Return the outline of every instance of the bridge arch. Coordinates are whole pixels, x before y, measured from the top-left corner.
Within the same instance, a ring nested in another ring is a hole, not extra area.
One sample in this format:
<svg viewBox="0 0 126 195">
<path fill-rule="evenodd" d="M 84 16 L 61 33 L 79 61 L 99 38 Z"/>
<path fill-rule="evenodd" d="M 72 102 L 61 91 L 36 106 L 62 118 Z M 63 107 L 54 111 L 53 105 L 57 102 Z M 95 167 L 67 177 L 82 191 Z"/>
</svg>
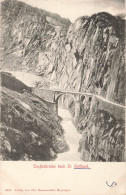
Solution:
<svg viewBox="0 0 126 195">
<path fill-rule="evenodd" d="M 58 93 L 55 97 L 55 100 L 57 112 L 58 115 L 59 111 L 59 106 L 60 108 L 59 103 L 60 98 L 64 96 L 64 98 L 65 96 L 67 101 L 67 98 L 71 97 L 70 99 L 70 103 L 68 99 L 68 106 L 67 104 L 68 108 L 70 106 L 71 107 L 71 111 L 72 111 L 74 117 L 77 116 L 80 111 L 80 101 L 78 101 L 79 99 L 79 95 L 78 94 L 66 93 L 60 93 L 59 95 Z"/>
<path fill-rule="evenodd" d="M 74 101 L 76 101 L 76 99 L 73 94 L 69 93 L 61 93 L 59 94 L 58 94 L 55 100 L 56 103 L 58 103 L 58 100 L 63 96 L 67 96 L 67 95 L 71 96 Z"/>
</svg>

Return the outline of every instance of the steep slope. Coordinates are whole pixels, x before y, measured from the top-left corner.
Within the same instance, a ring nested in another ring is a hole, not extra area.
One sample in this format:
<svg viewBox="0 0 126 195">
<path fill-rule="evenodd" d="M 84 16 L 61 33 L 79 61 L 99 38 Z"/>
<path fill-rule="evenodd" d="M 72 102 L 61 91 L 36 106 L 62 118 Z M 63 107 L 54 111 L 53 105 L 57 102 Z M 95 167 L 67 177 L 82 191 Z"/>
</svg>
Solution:
<svg viewBox="0 0 126 195">
<path fill-rule="evenodd" d="M 107 98 L 124 104 L 124 50 L 125 46 L 124 41 L 125 29 L 125 21 L 118 16 L 115 17 L 107 13 L 102 13 L 96 14 L 90 17 L 82 17 L 78 19 L 71 26 L 69 20 L 63 19 L 59 16 L 48 12 L 44 10 L 40 10 L 18 1 L 14 0 L 6 0 L 2 2 L 2 35 L 3 57 L 3 68 L 6 68 L 14 70 L 30 71 L 48 78 L 46 81 L 50 87 L 50 83 L 61 88 L 91 92 L 101 95 Z"/>
<path fill-rule="evenodd" d="M 64 138 L 64 132 L 60 124 L 60 120 L 57 115 L 55 111 L 55 105 L 45 101 L 34 95 L 29 91 L 28 87 L 7 73 L 2 73 L 1 77 L 3 82 L 2 83 L 2 87 L 1 96 L 2 96 L 0 104 L 1 108 L 1 126 L 0 130 L 1 134 L 0 139 L 0 159 L 3 160 L 53 160 L 57 157 L 57 153 L 64 152 L 68 150 L 68 146 Z M 11 85 L 11 89 L 6 86 L 11 83 L 15 81 L 15 85 Z"/>
<path fill-rule="evenodd" d="M 61 77 L 62 83 L 62 87 L 64 86 L 69 89 L 78 90 L 85 92 L 89 92 L 101 95 L 111 100 L 124 104 L 124 87 L 125 83 L 124 78 L 124 66 L 125 58 L 124 60 L 125 36 L 125 21 L 118 17 L 117 18 L 107 13 L 100 13 L 95 15 L 94 15 L 89 18 L 82 17 L 76 20 L 74 24 L 72 24 L 67 33 L 66 46 L 68 49 L 65 53 L 63 57 L 64 58 L 62 63 L 65 64 L 63 72 L 61 73 Z"/>
<path fill-rule="evenodd" d="M 67 33 L 66 46 L 67 51 L 64 51 L 64 55 L 62 59 L 63 68 L 61 72 L 59 70 L 60 88 L 64 88 L 73 91 L 78 91 L 89 92 L 105 98 L 107 100 L 123 105 L 125 104 L 125 74 L 124 70 L 125 66 L 125 60 L 124 56 L 125 48 L 125 21 L 119 17 L 115 17 L 107 13 L 99 13 L 89 17 L 82 17 L 76 20 L 74 24 L 71 25 Z M 125 109 L 118 106 L 115 106 L 111 103 L 105 102 L 96 97 L 90 98 L 86 96 L 80 96 L 80 107 L 78 111 L 78 117 L 76 120 L 78 130 L 82 135 L 82 139 L 80 142 L 80 146 L 79 150 L 81 153 L 81 158 L 86 161 L 125 161 L 124 153 L 125 154 L 124 146 L 125 148 L 125 124 L 124 120 L 125 114 Z M 69 106 L 74 115 L 74 109 L 70 100 L 64 100 L 69 102 Z"/>
<path fill-rule="evenodd" d="M 65 34 L 67 29 L 70 24 L 70 21 L 62 18 L 57 14 L 53 14 L 44 10 L 41 10 L 37 8 L 34 8 L 26 4 L 19 1 L 13 0 L 6 0 L 2 2 L 1 10 L 2 16 L 2 36 L 3 58 L 3 67 L 9 69 L 14 70 L 18 70 L 29 71 L 40 74 L 45 74 L 51 72 L 50 67 L 48 69 L 49 63 L 55 64 L 55 69 L 57 66 L 57 61 L 54 56 L 62 55 L 62 46 Z M 39 59 L 41 59 L 41 64 L 37 64 Z M 51 57 L 51 59 L 48 63 L 48 61 Z"/>
</svg>

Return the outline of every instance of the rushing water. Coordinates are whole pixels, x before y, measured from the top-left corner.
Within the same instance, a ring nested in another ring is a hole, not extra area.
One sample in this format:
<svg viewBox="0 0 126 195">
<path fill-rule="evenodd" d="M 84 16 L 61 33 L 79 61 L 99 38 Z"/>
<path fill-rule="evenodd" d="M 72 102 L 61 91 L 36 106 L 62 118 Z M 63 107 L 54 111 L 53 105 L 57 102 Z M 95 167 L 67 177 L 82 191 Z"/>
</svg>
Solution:
<svg viewBox="0 0 126 195">
<path fill-rule="evenodd" d="M 79 142 L 80 138 L 81 140 L 81 134 L 78 133 L 76 128 L 73 123 L 73 119 L 70 113 L 67 109 L 64 109 L 60 108 L 58 113 L 60 117 L 62 117 L 63 120 L 62 120 L 61 124 L 63 128 L 65 131 L 65 137 L 66 141 L 69 146 L 70 150 L 66 152 L 58 154 L 58 156 L 56 160 L 59 161 L 78 161 L 82 160 L 80 158 L 80 153 L 78 152 Z"/>
<path fill-rule="evenodd" d="M 70 150 L 66 152 L 58 154 L 57 161 L 63 161 L 61 160 L 68 161 L 80 161 L 80 153 L 78 152 L 79 142 L 80 138 L 81 140 L 81 134 L 78 133 L 76 128 L 73 123 L 73 119 L 69 111 L 66 109 L 59 108 L 59 113 L 58 111 L 59 116 L 63 119 L 61 123 L 62 126 L 65 131 L 65 137 L 66 141 L 69 146 Z M 30 87 L 35 87 L 36 82 L 42 82 L 43 78 L 36 75 L 29 73 L 17 71 L 7 71 L 5 72 L 9 72 L 19 80 L 23 82 L 25 84 Z M 29 106 L 25 104 L 25 108 L 27 106 Z M 23 101 L 22 104 L 24 105 Z"/>
</svg>

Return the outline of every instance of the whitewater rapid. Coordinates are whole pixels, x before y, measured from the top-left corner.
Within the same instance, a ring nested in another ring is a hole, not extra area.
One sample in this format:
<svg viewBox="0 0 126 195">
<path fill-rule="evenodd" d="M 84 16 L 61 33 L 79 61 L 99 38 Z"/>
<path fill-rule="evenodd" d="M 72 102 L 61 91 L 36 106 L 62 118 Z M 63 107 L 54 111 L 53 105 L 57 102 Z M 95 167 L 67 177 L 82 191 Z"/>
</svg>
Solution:
<svg viewBox="0 0 126 195">
<path fill-rule="evenodd" d="M 73 119 L 68 109 L 59 108 L 58 111 L 58 115 L 63 119 L 61 123 L 62 126 L 65 131 L 65 137 L 66 141 L 69 146 L 70 150 L 66 152 L 58 154 L 57 161 L 80 161 L 80 154 L 78 151 L 79 145 L 79 141 L 81 138 L 81 134 L 78 133 L 76 128 L 73 122 Z M 30 87 L 35 87 L 36 82 L 40 82 L 41 83 L 43 82 L 43 78 L 39 76 L 35 75 L 31 73 L 24 72 L 18 71 L 5 71 L 10 73 L 14 76 L 19 80 L 25 84 Z M 22 102 L 21 102 L 23 106 L 24 106 L 28 109 L 30 109 L 27 105 Z"/>
<path fill-rule="evenodd" d="M 70 150 L 66 152 L 58 154 L 58 156 L 56 160 L 57 161 L 81 161 L 80 157 L 80 153 L 78 152 L 79 142 L 80 138 L 81 140 L 81 134 L 78 133 L 76 128 L 73 122 L 73 119 L 69 111 L 66 109 L 59 108 L 58 115 L 63 119 L 61 123 L 62 126 L 65 131 L 65 137 L 66 141 L 69 146 Z"/>
</svg>

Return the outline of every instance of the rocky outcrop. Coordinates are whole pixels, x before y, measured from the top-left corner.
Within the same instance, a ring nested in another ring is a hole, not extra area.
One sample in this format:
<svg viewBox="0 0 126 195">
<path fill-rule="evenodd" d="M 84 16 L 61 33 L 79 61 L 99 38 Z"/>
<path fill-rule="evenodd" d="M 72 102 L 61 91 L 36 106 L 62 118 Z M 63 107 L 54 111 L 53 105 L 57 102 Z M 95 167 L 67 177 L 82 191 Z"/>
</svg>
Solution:
<svg viewBox="0 0 126 195">
<path fill-rule="evenodd" d="M 102 13 L 96 14 L 90 17 L 82 17 L 76 20 L 74 24 L 70 24 L 70 21 L 59 16 L 48 12 L 44 10 L 40 10 L 18 1 L 14 0 L 6 0 L 2 2 L 2 34 L 3 60 L 3 67 L 13 70 L 23 70 L 33 72 L 48 78 L 45 83 L 48 88 L 51 84 L 60 88 L 69 89 L 78 91 L 89 92 L 101 95 L 110 100 L 115 101 L 121 104 L 124 104 L 124 60 L 124 50 L 125 46 L 124 42 L 125 34 L 125 21 L 119 16 L 115 17 L 107 13 Z"/>
<path fill-rule="evenodd" d="M 57 68 L 57 64 L 58 56 L 62 56 L 62 47 L 65 34 L 67 29 L 70 24 L 70 20 L 61 18 L 59 15 L 48 12 L 44 10 L 41 10 L 37 8 L 34 8 L 22 2 L 14 0 L 6 0 L 2 2 L 1 10 L 2 18 L 2 33 L 1 33 L 3 52 L 3 67 L 10 70 L 21 70 L 29 72 L 35 72 L 40 75 L 52 74 L 54 67 L 52 69 L 50 64 L 55 64 L 55 69 Z"/>
<path fill-rule="evenodd" d="M 125 125 L 124 121 L 125 111 L 124 109 L 106 102 L 101 101 L 96 98 L 93 98 L 92 102 L 89 109 L 84 109 L 83 112 L 83 116 L 82 118 L 78 120 L 78 131 L 82 134 L 82 138 L 80 142 L 79 150 L 81 154 L 81 159 L 85 161 L 105 161 L 109 162 L 113 161 L 117 162 L 125 161 Z"/>
<path fill-rule="evenodd" d="M 7 88 L 7 83 L 13 82 L 11 80 L 17 81 L 19 87 L 19 81 L 17 80 L 9 74 L 5 73 L 1 73 L 3 74 L 6 81 L 6 87 L 2 86 L 1 96 L 2 96 L 0 105 L 1 107 L 1 127 L 0 132 L 1 130 L 0 143 L 0 159 L 3 160 L 54 160 L 58 153 L 64 152 L 68 150 L 68 146 L 66 143 L 64 136 L 64 131 L 60 124 L 60 120 L 57 115 L 55 110 L 55 106 L 50 103 L 43 100 L 33 94 L 25 88 L 23 92 L 19 92 L 19 88 L 20 89 L 24 88 L 24 84 L 20 82 L 20 87 L 12 89 Z"/>
<path fill-rule="evenodd" d="M 124 78 L 124 49 L 125 47 L 124 42 L 125 22 L 121 18 L 117 18 L 107 13 L 101 13 L 93 15 L 89 18 L 82 17 L 76 20 L 74 24 L 71 25 L 68 31 L 66 41 L 66 47 L 68 48 L 63 57 L 64 70 L 58 74 L 61 74 L 62 87 L 79 91 L 88 92 L 94 93 L 102 96 L 110 100 L 115 101 L 121 104 L 124 104 L 124 87 L 125 83 Z"/>
<path fill-rule="evenodd" d="M 84 17 L 77 19 L 74 24 L 71 25 L 68 31 L 66 41 L 66 46 L 67 50 L 63 57 L 63 62 L 64 66 L 63 70 L 59 72 L 61 80 L 60 87 L 74 91 L 89 92 L 103 97 L 107 100 L 123 105 L 125 104 L 125 82 L 124 69 L 125 65 L 124 52 L 125 47 L 124 43 L 125 21 L 119 17 L 115 17 L 107 13 L 100 13 L 92 16 L 90 18 Z M 125 146 L 125 132 L 124 125 L 125 109 L 111 104 L 95 98 L 90 98 L 86 96 L 80 96 L 80 109 L 76 123 L 77 123 L 78 131 L 83 134 L 80 143 L 79 151 L 81 152 L 81 159 L 85 161 L 125 161 L 124 153 L 125 154 L 124 148 Z M 69 107 L 74 115 L 74 103 L 69 102 Z"/>
</svg>

